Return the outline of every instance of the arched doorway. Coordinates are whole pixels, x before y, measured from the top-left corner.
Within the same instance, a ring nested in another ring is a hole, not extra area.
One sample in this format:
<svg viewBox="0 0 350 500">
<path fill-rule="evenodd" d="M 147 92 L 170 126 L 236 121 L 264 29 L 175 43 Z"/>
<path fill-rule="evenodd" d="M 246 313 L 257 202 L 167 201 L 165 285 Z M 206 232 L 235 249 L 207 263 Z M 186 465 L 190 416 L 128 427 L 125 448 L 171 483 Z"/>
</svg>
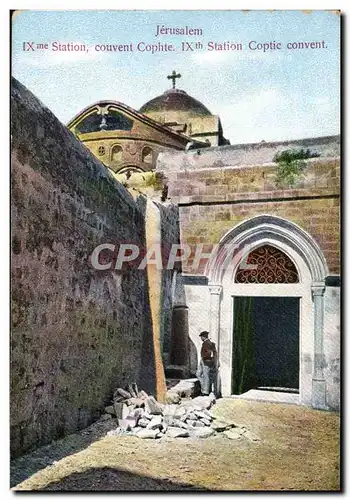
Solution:
<svg viewBox="0 0 350 500">
<path fill-rule="evenodd" d="M 241 394 L 251 389 L 274 390 L 285 392 L 297 392 L 299 388 L 299 348 L 300 318 L 300 298 L 297 289 L 292 286 L 299 283 L 298 271 L 294 263 L 285 253 L 273 246 L 265 244 L 251 251 L 248 256 L 243 258 L 237 267 L 234 279 L 234 284 L 243 285 L 241 292 L 237 288 L 235 292 L 242 293 L 233 297 L 232 381 L 232 394 Z M 246 295 L 245 285 L 256 285 L 256 291 L 259 295 Z M 274 291 L 270 293 L 271 285 L 275 285 Z M 286 284 L 290 287 L 277 287 Z M 297 296 L 292 295 L 296 290 Z"/>
<path fill-rule="evenodd" d="M 226 234 L 220 242 L 216 252 L 209 261 L 207 272 L 209 279 L 210 301 L 210 328 L 212 336 L 218 347 L 220 366 L 220 382 L 222 396 L 232 395 L 232 387 L 236 377 L 233 365 L 234 341 L 234 331 L 237 327 L 237 308 L 250 301 L 260 305 L 256 306 L 260 311 L 255 311 L 256 315 L 262 314 L 261 309 L 265 309 L 271 320 L 274 305 L 275 312 L 282 308 L 293 319 L 295 332 L 293 334 L 297 341 L 299 401 L 304 404 L 310 404 L 318 408 L 325 408 L 325 383 L 323 371 L 323 295 L 325 288 L 324 280 L 327 275 L 327 266 L 322 253 L 315 241 L 304 231 L 295 224 L 278 217 L 262 215 L 241 223 Z M 271 253 L 264 257 L 267 263 L 269 257 L 283 258 L 287 266 L 283 279 L 270 279 L 271 269 L 265 267 L 265 274 L 260 272 L 258 281 L 253 281 L 254 273 L 249 268 L 253 263 L 248 256 L 258 256 L 260 251 Z M 281 328 L 282 322 L 280 317 L 273 328 Z M 242 262 L 244 267 L 248 265 L 248 270 L 241 270 Z M 295 379 L 289 381 L 289 385 L 295 385 Z M 259 341 L 264 344 L 264 337 Z M 278 337 L 275 331 L 275 342 Z M 281 352 L 281 346 L 277 351 Z"/>
</svg>

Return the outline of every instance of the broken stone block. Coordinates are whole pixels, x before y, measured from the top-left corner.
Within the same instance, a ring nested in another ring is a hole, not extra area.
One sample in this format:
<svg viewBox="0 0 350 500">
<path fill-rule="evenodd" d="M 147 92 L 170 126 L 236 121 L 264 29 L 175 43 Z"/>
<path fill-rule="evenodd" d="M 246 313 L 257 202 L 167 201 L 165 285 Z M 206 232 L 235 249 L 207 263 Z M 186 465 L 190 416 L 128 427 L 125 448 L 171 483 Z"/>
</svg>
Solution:
<svg viewBox="0 0 350 500">
<path fill-rule="evenodd" d="M 217 420 L 211 423 L 211 427 L 216 431 L 218 432 L 222 432 L 233 427 L 233 424 Z"/>
<path fill-rule="evenodd" d="M 129 428 L 132 429 L 137 426 L 138 420 L 138 418 L 133 417 L 129 415 L 130 416 L 127 416 L 125 420 L 129 423 Z"/>
<path fill-rule="evenodd" d="M 154 415 L 151 415 L 148 411 L 144 411 L 143 416 L 143 418 L 146 418 L 148 420 L 152 420 L 153 416 Z"/>
<path fill-rule="evenodd" d="M 189 437 L 189 433 L 188 430 L 177 428 L 179 427 L 168 427 L 166 435 L 169 437 L 174 438 L 185 437 Z"/>
<path fill-rule="evenodd" d="M 134 435 L 138 433 L 139 431 L 143 429 L 141 426 L 137 425 L 137 426 L 133 428 L 131 432 L 132 432 L 132 435 Z"/>
<path fill-rule="evenodd" d="M 132 398 L 137 398 L 137 392 L 134 391 L 132 384 L 128 384 L 127 389 L 127 390 L 130 394 Z"/>
<path fill-rule="evenodd" d="M 182 417 L 186 416 L 187 412 L 186 408 L 181 405 L 179 406 L 178 406 L 175 412 L 175 414 L 174 416 L 178 418 L 182 418 Z"/>
<path fill-rule="evenodd" d="M 205 409 L 201 411 L 204 413 L 202 414 L 206 415 L 207 418 L 211 418 L 211 419 L 215 418 L 211 413 L 209 410 Z"/>
<path fill-rule="evenodd" d="M 224 435 L 230 439 L 235 440 L 235 439 L 239 439 L 241 438 L 244 431 L 240 428 L 236 427 L 238 428 L 232 428 L 223 432 Z"/>
<path fill-rule="evenodd" d="M 192 420 L 194 421 L 199 420 L 197 416 L 192 412 L 188 412 L 186 415 L 186 416 L 185 420 L 188 421 L 188 420 Z"/>
<path fill-rule="evenodd" d="M 174 386 L 170 388 L 172 392 L 176 392 L 178 393 L 180 397 L 188 398 L 192 398 L 198 396 L 200 393 L 200 384 L 198 380 L 199 379 L 184 379 Z"/>
<path fill-rule="evenodd" d="M 188 423 L 194 422 L 198 419 L 191 417 L 191 415 L 186 415 L 186 419 L 184 420 L 185 419 L 180 419 Z"/>
<path fill-rule="evenodd" d="M 118 402 L 122 402 L 125 401 L 125 398 L 122 396 L 116 393 L 114 393 L 113 397 L 113 401 L 114 403 Z"/>
<path fill-rule="evenodd" d="M 140 418 L 138 421 L 138 425 L 139 427 L 146 428 L 149 422 L 150 421 L 145 418 Z"/>
<path fill-rule="evenodd" d="M 113 406 L 114 405 L 110 405 L 110 406 L 105 407 L 105 413 L 115 416 L 115 410 Z"/>
<path fill-rule="evenodd" d="M 172 391 L 177 393 L 180 398 L 191 398 L 193 395 L 193 389 L 191 386 L 185 385 L 180 385 L 178 384 L 172 388 Z"/>
<path fill-rule="evenodd" d="M 145 409 L 149 414 L 154 415 L 161 415 L 163 410 L 163 406 L 161 403 L 157 402 L 155 398 L 153 396 L 149 396 L 145 401 Z"/>
<path fill-rule="evenodd" d="M 196 415 L 195 416 L 201 419 L 204 418 L 208 419 L 208 415 L 203 411 L 198 410 L 194 410 L 194 412 L 192 412 Z M 210 418 L 211 420 L 211 417 Z"/>
<path fill-rule="evenodd" d="M 167 404 L 176 404 L 180 402 L 181 400 L 181 396 L 176 392 L 172 390 L 171 390 L 167 392 L 165 398 Z"/>
<path fill-rule="evenodd" d="M 120 419 L 118 420 L 118 424 L 120 428 L 126 430 L 126 431 L 131 430 L 131 421 L 132 420 L 124 418 L 126 419 Z M 135 428 L 135 425 L 134 426 Z"/>
<path fill-rule="evenodd" d="M 158 429 L 153 430 L 151 429 L 142 429 L 135 434 L 135 435 L 140 438 L 143 439 L 155 439 L 157 438 L 159 433 L 158 430 Z"/>
<path fill-rule="evenodd" d="M 126 401 L 126 404 L 131 405 L 138 407 L 140 407 L 144 406 L 144 399 L 136 397 L 132 397 Z"/>
<path fill-rule="evenodd" d="M 191 436 L 197 438 L 207 438 L 212 436 L 216 433 L 215 432 L 213 429 L 206 427 L 198 427 L 191 429 Z"/>
<path fill-rule="evenodd" d="M 132 415 L 128 415 L 126 418 L 126 420 L 130 420 L 135 421 L 135 426 L 139 425 L 138 424 L 138 422 L 140 418 L 139 416 Z"/>
<path fill-rule="evenodd" d="M 212 405 L 215 400 L 210 396 L 198 396 L 192 400 L 192 405 L 194 409 L 201 410 L 207 409 L 211 408 Z"/>
<path fill-rule="evenodd" d="M 137 397 L 144 399 L 148 398 L 149 397 L 147 393 L 145 391 L 141 390 L 140 392 L 139 390 Z"/>
<path fill-rule="evenodd" d="M 171 416 L 165 416 L 164 418 L 163 416 L 163 421 L 164 425 L 171 427 L 176 427 L 184 429 L 187 429 L 187 424 L 183 422 L 179 419 Z"/>
<path fill-rule="evenodd" d="M 189 428 L 188 427 L 187 423 L 183 422 L 179 419 L 175 418 L 172 423 L 172 424 L 173 427 L 177 427 L 185 429 Z"/>
<path fill-rule="evenodd" d="M 163 409 L 163 415 L 166 416 L 174 416 L 177 410 L 178 406 L 175 404 L 166 404 Z"/>
<path fill-rule="evenodd" d="M 125 418 L 130 418 L 128 417 L 134 418 L 138 423 L 138 421 L 143 415 L 143 409 L 139 408 L 137 408 L 135 409 L 130 411 L 129 415 Z"/>
<path fill-rule="evenodd" d="M 137 382 L 135 382 L 131 384 L 134 394 L 135 392 L 136 397 L 140 397 L 138 395 L 139 392 L 138 387 L 136 383 Z"/>
<path fill-rule="evenodd" d="M 193 425 L 195 426 L 193 427 L 205 427 L 205 424 L 200 420 L 196 420 L 198 421 L 195 421 Z"/>
<path fill-rule="evenodd" d="M 149 422 L 147 426 L 147 429 L 157 429 L 162 427 L 162 419 L 163 419 L 162 415 L 157 415 L 150 421 Z"/>
<path fill-rule="evenodd" d="M 199 420 L 187 420 L 186 422 L 189 427 L 191 426 L 192 427 L 205 427 L 205 424 Z"/>
<path fill-rule="evenodd" d="M 115 395 L 119 395 L 126 399 L 129 399 L 131 396 L 131 394 L 127 391 L 121 388 L 118 388 L 116 391 L 114 396 L 115 398 Z"/>
<path fill-rule="evenodd" d="M 132 409 L 125 404 L 126 403 L 118 402 L 114 402 L 114 412 L 118 419 L 125 419 L 129 414 L 131 410 Z"/>
<path fill-rule="evenodd" d="M 201 418 L 200 421 L 204 423 L 205 426 L 210 426 L 212 421 L 208 419 L 204 418 Z"/>
</svg>

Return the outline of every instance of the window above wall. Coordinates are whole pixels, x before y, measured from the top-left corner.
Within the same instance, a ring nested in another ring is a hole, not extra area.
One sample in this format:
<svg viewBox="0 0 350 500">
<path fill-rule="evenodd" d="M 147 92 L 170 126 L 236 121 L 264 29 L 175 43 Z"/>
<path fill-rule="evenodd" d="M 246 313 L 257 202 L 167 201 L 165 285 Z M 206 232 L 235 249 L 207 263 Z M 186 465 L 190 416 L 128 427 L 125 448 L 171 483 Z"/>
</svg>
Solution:
<svg viewBox="0 0 350 500">
<path fill-rule="evenodd" d="M 250 253 L 245 263 L 256 268 L 254 269 L 248 269 L 240 265 L 235 277 L 235 283 L 285 284 L 298 283 L 299 279 L 298 272 L 295 265 L 289 257 L 282 251 L 270 245 L 263 245 Z"/>
<path fill-rule="evenodd" d="M 142 153 L 142 162 L 149 164 L 152 164 L 153 162 L 153 151 L 149 146 L 148 148 L 147 146 L 143 148 Z"/>
<path fill-rule="evenodd" d="M 75 132 L 81 134 L 96 132 L 107 130 L 125 130 L 127 131 L 132 129 L 133 125 L 133 120 L 115 110 L 111 110 L 106 114 L 102 113 L 98 114 L 97 111 L 94 113 L 89 115 L 80 122 L 75 126 Z"/>
</svg>

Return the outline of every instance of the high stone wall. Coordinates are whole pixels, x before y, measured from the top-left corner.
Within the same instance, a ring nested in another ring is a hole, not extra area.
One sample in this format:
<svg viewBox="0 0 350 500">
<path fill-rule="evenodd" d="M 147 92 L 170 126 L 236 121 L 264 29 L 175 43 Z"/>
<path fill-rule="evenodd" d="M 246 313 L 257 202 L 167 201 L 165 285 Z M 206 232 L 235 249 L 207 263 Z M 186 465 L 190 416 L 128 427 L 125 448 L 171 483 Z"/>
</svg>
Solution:
<svg viewBox="0 0 350 500">
<path fill-rule="evenodd" d="M 191 351 L 191 372 L 199 361 L 194 358 L 200 347 L 198 333 L 202 330 L 208 330 L 214 339 L 218 341 L 221 383 L 226 395 L 230 395 L 231 370 L 230 366 L 231 348 L 233 337 L 231 300 L 232 289 L 223 289 L 219 300 L 214 288 L 208 286 L 207 260 L 203 259 L 199 268 L 191 265 L 198 245 L 202 245 L 202 252 L 208 255 L 228 231 L 245 221 L 263 214 L 280 217 L 296 224 L 314 238 L 325 256 L 329 275 L 325 280 L 326 288 L 324 297 L 323 360 L 326 406 L 330 409 L 339 409 L 340 401 L 340 279 L 340 179 L 339 136 L 280 143 L 230 146 L 178 153 L 170 152 L 159 156 L 156 170 L 159 176 L 163 176 L 171 202 L 179 204 L 181 243 L 190 245 L 192 252 L 191 256 L 183 266 L 183 279 L 184 289 L 178 298 L 188 307 L 189 338 L 194 347 Z M 277 150 L 302 148 L 317 152 L 320 156 L 307 160 L 307 166 L 292 188 L 283 188 L 276 185 L 277 164 L 272 161 Z M 301 343 L 301 359 L 304 365 L 300 373 L 300 391 L 307 395 L 311 385 L 313 353 L 307 350 L 313 347 L 312 342 Z M 302 319 L 313 317 L 313 311 L 311 306 Z M 308 300 L 312 293 L 311 288 L 303 298 Z M 217 320 L 219 324 L 218 330 L 214 333 Z M 231 304 L 223 310 L 223 303 Z"/>
<path fill-rule="evenodd" d="M 157 170 L 164 172 L 173 171 L 196 170 L 208 168 L 213 169 L 218 169 L 226 167 L 254 165 L 261 165 L 273 162 L 276 154 L 282 151 L 290 149 L 300 149 L 309 150 L 314 153 L 318 153 L 321 158 L 332 158 L 340 156 L 340 135 L 328 136 L 276 142 L 266 142 L 241 144 L 207 148 L 198 150 L 193 149 L 187 152 L 168 151 L 160 154 L 157 160 Z"/>
<path fill-rule="evenodd" d="M 156 170 L 165 177 L 171 202 L 179 204 L 181 242 L 192 246 L 191 256 L 183 267 L 184 272 L 190 274 L 205 274 L 206 260 L 201 261 L 200 269 L 192 269 L 192 263 L 196 245 L 203 244 L 203 252 L 211 252 L 213 244 L 218 244 L 225 233 L 240 223 L 257 215 L 266 214 L 277 216 L 292 221 L 305 230 L 316 240 L 325 255 L 330 274 L 340 274 L 340 157 L 322 156 L 308 160 L 305 172 L 297 180 L 293 188 L 284 189 L 276 185 L 276 163 L 246 165 L 245 160 L 241 166 L 234 166 L 235 158 L 235 151 L 231 150 L 230 157 L 223 155 L 224 166 L 219 166 L 214 154 L 213 148 L 201 151 L 197 161 L 193 152 L 168 154 L 161 157 Z"/>
<path fill-rule="evenodd" d="M 105 168 L 42 103 L 17 81 L 13 79 L 12 88 L 12 298 L 11 359 L 11 452 L 16 456 L 86 426 L 100 415 L 101 410 L 109 401 L 116 387 L 134 381 L 151 393 L 155 388 L 154 358 L 147 272 L 136 269 L 124 271 L 97 271 L 91 266 L 90 257 L 94 248 L 101 243 L 133 243 L 145 248 L 145 222 L 146 200 L 142 195 L 134 200 L 127 190 L 112 177 Z M 174 226 L 173 208 L 162 207 L 161 213 L 168 215 L 162 221 L 164 238 L 168 234 L 177 241 L 179 237 Z M 171 317 L 171 301 L 166 301 L 161 308 L 163 317 Z M 170 326 L 166 321 L 163 326 L 163 336 L 169 335 Z M 169 275 L 164 286 L 168 287 Z"/>
</svg>

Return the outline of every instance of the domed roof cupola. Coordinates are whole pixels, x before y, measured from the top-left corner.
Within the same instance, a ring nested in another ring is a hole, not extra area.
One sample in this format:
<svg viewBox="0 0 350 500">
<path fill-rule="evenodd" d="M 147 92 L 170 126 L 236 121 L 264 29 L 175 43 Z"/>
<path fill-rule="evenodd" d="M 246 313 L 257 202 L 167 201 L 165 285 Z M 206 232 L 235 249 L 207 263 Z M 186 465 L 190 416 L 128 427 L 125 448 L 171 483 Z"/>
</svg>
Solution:
<svg viewBox="0 0 350 500">
<path fill-rule="evenodd" d="M 212 114 L 204 104 L 188 94 L 183 90 L 175 88 L 176 79 L 181 78 L 180 74 L 175 71 L 166 77 L 172 81 L 172 88 L 147 102 L 139 109 L 140 113 L 179 133 L 183 134 L 196 140 L 207 143 L 210 146 L 216 146 L 230 143 L 223 136 L 222 128 L 219 116 Z"/>
<path fill-rule="evenodd" d="M 141 107 L 139 111 L 144 114 L 166 112 L 177 111 L 181 112 L 181 111 L 198 116 L 211 116 L 210 111 L 199 101 L 187 94 L 184 90 L 176 89 L 171 89 L 166 91 L 162 94 L 150 100 Z"/>
<path fill-rule="evenodd" d="M 187 123 L 190 118 L 196 118 L 212 116 L 210 112 L 201 102 L 189 95 L 183 90 L 175 88 L 176 79 L 181 78 L 181 74 L 177 73 L 173 70 L 172 74 L 167 76 L 167 78 L 172 80 L 172 89 L 167 90 L 162 94 L 152 99 L 143 105 L 139 111 L 144 114 L 162 123 Z"/>
</svg>

